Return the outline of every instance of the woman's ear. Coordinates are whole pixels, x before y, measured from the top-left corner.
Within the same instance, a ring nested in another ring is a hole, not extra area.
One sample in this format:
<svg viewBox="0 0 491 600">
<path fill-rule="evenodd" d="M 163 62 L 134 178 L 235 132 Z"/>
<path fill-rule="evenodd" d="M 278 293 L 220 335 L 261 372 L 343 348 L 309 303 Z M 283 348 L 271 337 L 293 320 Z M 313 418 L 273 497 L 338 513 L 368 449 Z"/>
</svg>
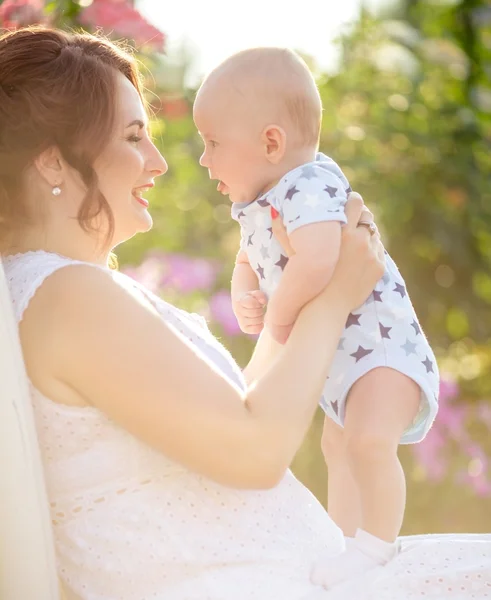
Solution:
<svg viewBox="0 0 491 600">
<path fill-rule="evenodd" d="M 63 165 L 65 165 L 58 147 L 52 146 L 40 153 L 34 161 L 34 165 L 40 175 L 50 187 L 59 186 L 63 181 L 65 174 Z"/>
<path fill-rule="evenodd" d="M 266 159 L 273 164 L 278 164 L 282 159 L 286 150 L 286 133 L 284 129 L 277 125 L 269 125 L 262 131 L 262 139 L 264 146 Z"/>
</svg>

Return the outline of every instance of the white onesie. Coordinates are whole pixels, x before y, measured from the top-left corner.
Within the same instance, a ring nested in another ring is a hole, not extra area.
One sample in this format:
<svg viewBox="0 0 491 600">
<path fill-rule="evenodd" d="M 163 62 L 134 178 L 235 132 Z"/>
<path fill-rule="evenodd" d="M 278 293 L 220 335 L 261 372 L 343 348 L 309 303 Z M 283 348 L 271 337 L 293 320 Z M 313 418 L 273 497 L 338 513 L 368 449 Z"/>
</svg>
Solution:
<svg viewBox="0 0 491 600">
<path fill-rule="evenodd" d="M 401 275 L 393 260 L 387 254 L 385 273 L 366 302 L 350 314 L 319 403 L 327 415 L 339 424 L 343 426 L 347 394 L 358 379 L 374 368 L 387 367 L 397 370 L 414 380 L 421 387 L 421 405 L 417 418 L 402 436 L 401 443 L 415 443 L 423 439 L 434 421 L 438 408 L 439 377 L 436 359 L 419 323 Z M 241 249 L 246 252 L 251 266 L 258 278 L 260 288 L 270 298 L 276 289 L 288 259 L 279 243 L 273 235 L 270 211 L 271 206 L 278 211 L 289 235 L 299 227 L 317 222 L 334 221 L 346 224 L 344 208 L 350 188 L 348 181 L 337 164 L 325 155 L 318 154 L 315 161 L 301 166 L 287 173 L 275 187 L 251 203 L 234 203 L 231 214 L 241 225 Z"/>
</svg>

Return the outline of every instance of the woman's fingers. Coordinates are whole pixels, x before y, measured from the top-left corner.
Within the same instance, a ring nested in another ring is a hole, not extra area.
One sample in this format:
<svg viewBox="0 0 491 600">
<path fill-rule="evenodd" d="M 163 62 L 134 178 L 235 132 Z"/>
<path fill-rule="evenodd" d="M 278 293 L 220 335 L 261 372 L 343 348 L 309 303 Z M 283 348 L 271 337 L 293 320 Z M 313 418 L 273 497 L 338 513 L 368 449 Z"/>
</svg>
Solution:
<svg viewBox="0 0 491 600">
<path fill-rule="evenodd" d="M 347 220 L 347 224 L 344 228 L 352 229 L 356 228 L 360 220 L 360 218 L 365 208 L 361 195 L 355 192 L 350 192 L 347 202 L 345 206 L 345 213 Z"/>
<path fill-rule="evenodd" d="M 295 252 L 292 246 L 291 246 L 287 232 L 280 214 L 271 206 L 272 227 L 272 231 L 275 237 L 283 248 L 285 252 L 288 257 L 292 256 Z"/>
<path fill-rule="evenodd" d="M 346 299 L 353 308 L 360 305 L 365 301 L 377 282 L 383 275 L 385 267 L 385 260 L 384 249 L 377 230 L 369 227 L 373 222 L 373 214 L 364 206 L 361 196 L 356 193 L 351 193 L 345 208 L 348 224 L 343 228 L 341 250 L 339 259 L 333 277 L 333 284 L 343 288 Z M 361 220 L 364 226 L 358 226 Z"/>
<path fill-rule="evenodd" d="M 354 228 L 360 224 L 364 224 L 373 236 L 373 232 L 369 226 L 374 224 L 374 218 L 371 212 L 364 204 L 361 195 L 356 192 L 350 192 L 345 209 L 345 213 L 348 221 L 347 227 Z"/>
</svg>

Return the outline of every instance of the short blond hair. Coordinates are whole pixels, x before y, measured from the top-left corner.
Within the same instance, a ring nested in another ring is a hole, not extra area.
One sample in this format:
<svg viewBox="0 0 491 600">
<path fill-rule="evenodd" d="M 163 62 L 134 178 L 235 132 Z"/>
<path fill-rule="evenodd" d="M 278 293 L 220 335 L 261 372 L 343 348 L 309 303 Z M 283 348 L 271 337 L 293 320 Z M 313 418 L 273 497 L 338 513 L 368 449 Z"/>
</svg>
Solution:
<svg viewBox="0 0 491 600">
<path fill-rule="evenodd" d="M 226 59 L 208 75 L 204 83 L 220 78 L 226 78 L 237 92 L 246 97 L 253 93 L 248 99 L 252 104 L 260 99 L 270 103 L 278 116 L 288 119 L 296 133 L 299 144 L 306 146 L 318 146 L 322 119 L 322 103 L 314 77 L 303 59 L 290 49 L 274 47 L 258 47 L 240 51 Z"/>
</svg>

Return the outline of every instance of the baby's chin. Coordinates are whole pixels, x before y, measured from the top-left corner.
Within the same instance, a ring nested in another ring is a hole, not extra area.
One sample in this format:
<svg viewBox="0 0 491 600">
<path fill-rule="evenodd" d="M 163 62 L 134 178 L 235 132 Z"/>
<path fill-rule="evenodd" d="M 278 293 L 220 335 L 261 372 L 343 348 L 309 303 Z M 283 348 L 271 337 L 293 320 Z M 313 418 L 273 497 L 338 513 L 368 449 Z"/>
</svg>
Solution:
<svg viewBox="0 0 491 600">
<path fill-rule="evenodd" d="M 230 202 L 233 204 L 239 203 L 240 204 L 248 204 L 252 202 L 258 197 L 257 195 L 253 197 L 247 196 L 244 194 L 234 194 L 233 192 L 229 192 L 228 195 Z"/>
</svg>

